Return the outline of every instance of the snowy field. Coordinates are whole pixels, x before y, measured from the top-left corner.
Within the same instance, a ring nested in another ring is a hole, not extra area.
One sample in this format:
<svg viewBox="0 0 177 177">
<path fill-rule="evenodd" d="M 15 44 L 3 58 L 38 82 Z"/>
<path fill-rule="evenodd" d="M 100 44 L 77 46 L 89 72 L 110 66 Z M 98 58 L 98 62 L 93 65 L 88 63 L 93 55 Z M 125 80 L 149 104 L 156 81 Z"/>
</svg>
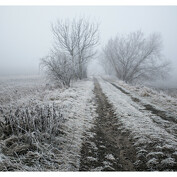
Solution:
<svg viewBox="0 0 177 177">
<path fill-rule="evenodd" d="M 58 88 L 53 85 L 47 84 L 47 82 L 42 76 L 32 76 L 28 77 L 22 77 L 0 78 L 0 171 L 78 171 L 81 165 L 80 162 L 84 155 L 81 152 L 84 142 L 90 141 L 89 136 L 96 145 L 98 139 L 94 139 L 94 135 L 98 137 L 97 132 L 102 132 L 99 122 L 99 118 L 103 115 L 107 115 L 101 107 L 102 102 L 96 102 L 96 93 L 94 92 L 95 82 L 93 78 L 87 79 L 73 83 L 71 87 L 67 89 L 63 88 Z M 101 87 L 102 91 L 97 88 L 97 98 L 100 93 L 103 100 L 106 95 L 107 100 L 113 108 L 116 117 L 115 125 L 104 125 L 109 129 L 113 126 L 120 132 L 121 136 L 129 139 L 129 142 L 136 153 L 136 161 L 131 163 L 136 167 L 145 165 L 147 170 L 177 170 L 177 99 L 168 95 L 163 92 L 156 91 L 144 86 L 131 86 L 121 81 L 113 79 L 98 78 L 98 83 Z M 99 106 L 101 110 L 101 114 L 98 110 Z M 94 155 L 88 154 L 91 158 Z M 98 151 L 100 147 L 95 147 Z M 94 169 L 103 169 L 97 167 Z M 109 107 L 105 108 L 109 111 Z M 95 122 L 97 117 L 97 125 Z M 92 132 L 93 128 L 95 133 Z M 116 143 L 114 148 L 116 149 Z"/>
<path fill-rule="evenodd" d="M 93 82 L 89 80 L 77 82 L 68 89 L 60 89 L 46 85 L 44 78 L 38 77 L 31 77 L 27 78 L 23 77 L 21 78 L 15 78 L 1 79 L 0 86 L 0 98 L 1 102 L 0 107 L 0 111 L 1 125 L 7 124 L 7 125 L 1 132 L 0 142 L 1 146 L 0 165 L 0 170 L 7 170 L 9 171 L 14 170 L 41 171 L 56 170 L 65 171 L 78 170 L 80 153 L 81 140 L 83 132 L 90 127 L 92 120 L 95 115 L 95 109 L 93 105 Z M 40 121 L 41 118 L 50 125 L 45 125 L 45 122 L 38 122 L 42 124 L 44 129 L 37 129 L 40 126 L 34 121 Z M 17 127 L 12 127 L 14 133 L 11 134 L 7 132 L 9 126 L 13 126 L 14 123 Z M 51 129 L 56 127 L 59 128 L 59 132 L 51 132 Z M 26 128 L 27 120 L 29 125 L 36 128 L 36 129 Z M 25 116 L 26 121 L 24 124 L 17 121 L 21 120 L 22 122 Z M 50 121 L 48 121 L 49 115 L 50 117 Z M 10 119 L 10 124 L 7 123 Z M 26 129 L 23 131 L 20 129 Z"/>
<path fill-rule="evenodd" d="M 120 122 L 124 125 L 120 131 L 129 131 L 130 135 L 134 142 L 134 145 L 137 150 L 137 155 L 138 159 L 136 163 L 144 163 L 147 159 L 147 166 L 153 170 L 161 169 L 172 166 L 176 169 L 177 161 L 177 128 L 176 124 L 177 116 L 177 99 L 174 98 L 146 87 L 139 87 L 131 86 L 121 81 L 117 81 L 113 80 L 109 83 L 107 81 L 100 79 L 100 83 L 103 91 L 113 105 L 115 109 L 118 118 Z M 146 109 L 146 105 L 150 105 L 155 110 L 159 110 L 164 112 L 168 115 L 164 116 L 159 116 L 150 109 Z M 110 83 L 113 83 L 120 89 L 118 89 L 113 85 Z M 170 113 L 173 117 L 168 116 Z"/>
<path fill-rule="evenodd" d="M 12 104 L 18 102 L 18 104 L 21 100 L 21 102 L 25 102 L 30 99 L 30 95 L 38 95 L 39 93 L 44 91 L 45 89 L 46 83 L 45 85 L 45 80 L 43 77 L 39 76 L 20 76 L 16 77 L 10 76 L 12 77 L 0 77 L 0 105 Z"/>
</svg>

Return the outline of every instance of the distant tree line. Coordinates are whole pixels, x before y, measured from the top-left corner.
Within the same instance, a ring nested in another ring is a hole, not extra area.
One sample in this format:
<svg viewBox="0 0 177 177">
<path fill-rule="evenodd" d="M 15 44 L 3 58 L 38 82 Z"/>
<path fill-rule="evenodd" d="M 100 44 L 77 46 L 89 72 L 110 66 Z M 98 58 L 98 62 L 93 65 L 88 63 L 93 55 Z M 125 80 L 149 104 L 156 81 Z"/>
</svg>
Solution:
<svg viewBox="0 0 177 177">
<path fill-rule="evenodd" d="M 52 26 L 52 30 L 54 38 L 54 43 L 49 55 L 41 59 L 41 63 L 45 68 L 48 76 L 52 80 L 59 85 L 69 87 L 72 80 L 82 79 L 87 77 L 87 66 L 89 61 L 95 56 L 97 52 L 97 48 L 99 41 L 99 33 L 98 27 L 100 26 L 96 23 L 92 23 L 88 20 L 84 18 L 80 18 L 79 20 L 58 20 L 56 24 Z M 109 40 L 103 49 L 101 53 L 101 63 L 105 70 L 107 74 L 115 74 L 117 78 L 130 83 L 139 81 L 144 80 L 155 79 L 160 77 L 164 77 L 168 71 L 169 63 L 164 60 L 162 53 L 162 40 L 160 35 L 155 33 L 147 37 L 140 31 L 136 31 L 138 32 L 133 32 L 127 35 L 118 35 L 114 38 Z"/>
</svg>

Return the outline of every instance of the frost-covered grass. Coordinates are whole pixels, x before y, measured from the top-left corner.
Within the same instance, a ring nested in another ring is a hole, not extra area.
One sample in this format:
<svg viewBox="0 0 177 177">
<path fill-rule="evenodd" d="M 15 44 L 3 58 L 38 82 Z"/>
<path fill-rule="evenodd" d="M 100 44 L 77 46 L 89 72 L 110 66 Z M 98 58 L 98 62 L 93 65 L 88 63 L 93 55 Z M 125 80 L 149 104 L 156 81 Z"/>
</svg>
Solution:
<svg viewBox="0 0 177 177">
<path fill-rule="evenodd" d="M 141 99 L 142 101 L 147 102 L 148 102 L 159 109 L 163 110 L 169 113 L 169 114 L 173 114 L 177 119 L 177 98 L 171 96 L 166 94 L 166 93 L 160 90 L 158 90 L 158 91 L 151 88 L 147 87 L 143 85 L 134 85 L 134 86 L 127 84 L 126 83 L 122 81 L 114 80 L 114 83 L 118 84 L 120 86 L 132 95 Z"/>
<path fill-rule="evenodd" d="M 32 106 L 18 107 L 15 109 L 8 110 L 10 111 L 4 115 L 5 121 L 1 126 L 1 138 L 0 136 L 1 152 L 5 157 L 0 164 L 1 170 L 36 170 L 55 170 L 60 162 L 57 156 L 57 152 L 59 152 L 60 144 L 59 138 L 61 134 L 63 134 L 62 126 L 65 121 L 57 106 L 53 105 L 38 105 Z"/>
<path fill-rule="evenodd" d="M 46 85 L 45 78 L 41 76 L 20 76 L 16 77 L 10 76 L 12 77 L 0 77 L 0 104 L 1 106 L 6 104 L 9 105 L 15 103 L 21 99 L 26 99 L 32 95 L 33 98 L 35 93 L 36 94 L 37 94 L 44 91 L 46 89 Z"/>
<path fill-rule="evenodd" d="M 22 78 L 0 79 L 0 170 L 8 171 L 12 170 L 19 171 L 78 171 L 80 164 L 80 152 L 83 140 L 88 137 L 83 134 L 94 125 L 94 119 L 96 115 L 93 90 L 94 86 L 93 80 L 80 81 L 73 83 L 71 87 L 67 89 L 63 88 L 58 88 L 54 86 L 46 84 L 44 78 L 38 77 L 26 78 Z M 143 86 L 131 86 L 123 82 L 115 80 L 113 82 L 130 94 L 125 94 L 109 83 L 101 79 L 99 80 L 103 91 L 114 108 L 121 125 L 119 129 L 123 133 L 129 134 L 136 150 L 138 159 L 135 165 L 139 166 L 146 165 L 149 170 L 176 170 L 177 162 L 177 129 L 175 123 L 167 120 L 162 119 L 158 116 L 147 110 L 141 103 L 148 103 L 154 105 L 158 108 L 172 113 L 176 116 L 176 99 L 157 91 Z M 133 101 L 131 96 L 138 98 L 140 102 Z M 113 159 L 112 153 L 105 158 Z M 90 159 L 91 162 L 96 159 Z"/>
<path fill-rule="evenodd" d="M 177 98 L 177 88 L 153 88 L 159 92 L 162 91 L 168 95 L 172 96 L 173 97 Z"/>
<path fill-rule="evenodd" d="M 2 98 L 1 102 L 0 111 L 1 124 L 0 129 L 1 133 L 0 144 L 0 171 L 4 170 L 7 171 L 13 170 L 18 171 L 63 171 L 78 170 L 80 161 L 80 149 L 84 131 L 92 125 L 92 121 L 95 115 L 95 108 L 93 105 L 93 82 L 88 80 L 74 83 L 71 88 L 67 89 L 53 87 L 55 86 L 46 85 L 45 81 L 40 78 L 33 78 L 32 80 L 24 79 L 17 80 L 13 79 L 9 81 L 4 79 L 0 86 L 1 90 L 0 97 Z"/>
<path fill-rule="evenodd" d="M 113 86 L 109 83 L 105 81 L 100 79 L 100 84 L 102 88 L 103 92 L 107 96 L 109 101 L 113 104 L 117 117 L 123 126 L 120 131 L 124 132 L 128 131 L 132 140 L 133 140 L 135 148 L 137 149 L 137 156 L 139 160 L 136 163 L 137 166 L 145 164 L 149 170 L 172 170 L 176 169 L 177 161 L 176 150 L 177 152 L 177 142 L 176 135 L 171 132 L 169 132 L 163 127 L 159 124 L 155 123 L 152 118 L 153 115 L 148 111 L 140 111 L 144 108 L 142 106 L 132 100 L 130 96 L 125 94 L 118 89 Z M 124 82 L 120 85 L 123 87 Z M 155 99 L 152 95 L 152 100 Z M 124 88 L 128 87 L 126 83 L 126 87 Z"/>
<path fill-rule="evenodd" d="M 177 99 L 173 98 L 174 97 L 169 96 L 162 92 L 160 93 L 155 90 L 152 89 L 144 86 L 132 86 L 122 81 L 114 80 L 112 80 L 112 84 L 113 83 L 125 93 L 130 97 L 133 102 L 131 100 L 131 104 L 145 114 L 146 114 L 148 110 L 148 114 L 155 123 L 164 128 L 167 132 L 171 133 L 177 137 L 177 125 L 176 127 L 177 119 Z"/>
</svg>

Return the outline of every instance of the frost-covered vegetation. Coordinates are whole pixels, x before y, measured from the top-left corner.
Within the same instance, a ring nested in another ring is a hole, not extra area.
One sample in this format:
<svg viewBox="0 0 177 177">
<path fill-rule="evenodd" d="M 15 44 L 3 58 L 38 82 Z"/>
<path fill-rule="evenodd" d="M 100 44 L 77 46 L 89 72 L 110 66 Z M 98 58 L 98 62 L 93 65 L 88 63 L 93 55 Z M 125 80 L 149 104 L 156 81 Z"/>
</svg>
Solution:
<svg viewBox="0 0 177 177">
<path fill-rule="evenodd" d="M 173 114 L 177 119 L 177 100 L 176 98 L 171 96 L 167 94 L 161 90 L 154 89 L 147 87 L 143 85 L 134 85 L 126 84 L 125 82 L 121 81 L 119 81 L 118 84 L 122 87 L 134 97 L 138 98 L 142 100 L 142 102 L 150 102 L 153 106 L 159 108 L 157 109 L 163 110 L 167 112 L 169 113 L 167 114 Z"/>
<path fill-rule="evenodd" d="M 121 132 L 127 133 L 131 136 L 129 138 L 134 142 L 134 146 L 137 151 L 137 157 L 138 159 L 136 163 L 137 166 L 143 166 L 149 170 L 176 170 L 177 160 L 176 152 L 177 148 L 177 131 L 175 119 L 177 114 L 176 109 L 175 110 L 177 100 L 166 95 L 155 91 L 151 89 L 146 87 L 137 89 L 137 87 L 131 86 L 121 81 L 115 81 L 116 87 L 106 81 L 100 80 L 101 87 L 108 98 L 113 105 L 115 109 L 118 119 L 123 125 Z M 151 110 L 146 108 L 147 100 L 149 105 L 154 106 L 153 104 L 157 105 L 156 109 L 158 110 L 159 107 L 168 113 L 169 110 L 172 115 L 174 119 L 170 119 L 171 117 L 160 116 Z"/>
<path fill-rule="evenodd" d="M 177 88 L 164 88 L 158 87 L 154 88 L 153 86 L 153 89 L 157 90 L 159 92 L 163 92 L 172 97 L 173 97 L 177 98 Z"/>
<path fill-rule="evenodd" d="M 13 76 L 7 77 L 0 77 L 0 103 L 1 107 L 3 105 L 8 104 L 12 105 L 13 103 L 16 104 L 16 101 L 20 102 L 20 99 L 22 102 L 26 100 L 22 100 L 24 99 L 30 99 L 30 95 L 38 95 L 39 93 L 44 91 L 46 87 L 45 80 L 43 77 L 39 76 L 19 76 L 17 77 Z M 32 100 L 32 97 L 31 98 Z"/>
<path fill-rule="evenodd" d="M 1 139 L 0 137 L 1 145 L 1 152 L 5 156 L 1 160 L 1 170 L 53 170 L 57 169 L 60 162 L 57 156 L 60 148 L 60 143 L 59 139 L 61 134 L 63 134 L 62 125 L 65 121 L 57 106 L 53 105 L 31 105 L 23 107 L 18 107 L 14 109 L 10 109 L 4 116 L 5 122 L 1 124 Z"/>
<path fill-rule="evenodd" d="M 86 152 L 88 156 L 87 160 L 95 162 L 95 169 L 99 171 L 108 164 L 96 163 L 101 156 L 103 162 L 109 161 L 113 164 L 125 164 L 120 169 L 127 169 L 124 159 L 128 154 L 119 153 L 119 151 L 126 153 L 126 149 L 131 148 L 134 155 L 130 156 L 131 165 L 128 169 L 145 170 L 176 170 L 177 160 L 177 129 L 176 125 L 177 109 L 177 102 L 176 98 L 171 97 L 162 92 L 159 92 L 147 87 L 139 85 L 134 86 L 118 80 L 109 78 L 97 80 L 103 91 L 97 87 L 97 92 L 94 91 L 94 83 L 96 79 L 88 79 L 72 83 L 71 87 L 67 88 L 60 88 L 50 84 L 46 84 L 45 78 L 35 76 L 28 78 L 1 78 L 0 86 L 1 90 L 0 96 L 1 100 L 0 109 L 0 171 L 77 171 L 81 169 L 89 169 L 83 165 L 89 165 L 84 160 L 85 158 L 84 153 L 86 148 L 94 150 L 93 152 L 102 152 L 104 147 L 108 148 L 105 156 L 96 153 Z M 103 129 L 102 124 L 110 131 L 117 132 L 120 136 L 112 138 L 110 132 L 108 137 L 106 133 L 102 137 L 106 142 L 97 142 Z M 112 124 L 103 122 L 105 116 L 107 116 L 107 121 L 112 119 Z M 99 103 L 96 95 L 102 95 Z M 115 149 L 109 149 L 113 144 Z M 111 154 L 121 158 L 116 159 Z M 106 144 L 108 140 L 112 145 Z M 106 108 L 101 107 L 106 103 Z M 120 137 L 124 137 L 123 141 Z M 115 142 L 111 142 L 114 138 Z M 115 141 L 118 137 L 118 142 Z"/>
<path fill-rule="evenodd" d="M 91 81 L 85 81 L 74 83 L 70 89 L 62 89 L 47 86 L 42 78 L 37 78 L 35 77 L 31 80 L 26 78 L 24 79 L 5 79 L 1 80 L 1 98 L 0 115 L 0 135 L 1 133 L 0 142 L 0 171 L 52 171 L 61 170 L 59 171 L 77 170 L 79 165 L 81 140 L 84 130 L 88 128 L 95 114 L 94 111 L 94 107 L 92 102 L 93 92 L 92 94 L 93 84 Z"/>
</svg>

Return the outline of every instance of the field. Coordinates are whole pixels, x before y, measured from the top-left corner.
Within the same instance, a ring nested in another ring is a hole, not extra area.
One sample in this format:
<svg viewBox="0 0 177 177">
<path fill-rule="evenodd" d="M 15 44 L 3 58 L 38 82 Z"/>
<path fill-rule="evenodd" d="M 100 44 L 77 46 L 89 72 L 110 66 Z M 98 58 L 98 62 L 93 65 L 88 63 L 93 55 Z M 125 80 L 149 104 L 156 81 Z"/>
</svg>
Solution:
<svg viewBox="0 0 177 177">
<path fill-rule="evenodd" d="M 74 82 L 70 88 L 59 88 L 46 81 L 44 77 L 40 76 L 16 77 L 0 77 L 0 171 L 158 171 L 177 171 L 177 99 L 161 91 L 138 85 L 132 86 L 118 80 L 106 77 L 89 78 L 81 81 Z"/>
</svg>

